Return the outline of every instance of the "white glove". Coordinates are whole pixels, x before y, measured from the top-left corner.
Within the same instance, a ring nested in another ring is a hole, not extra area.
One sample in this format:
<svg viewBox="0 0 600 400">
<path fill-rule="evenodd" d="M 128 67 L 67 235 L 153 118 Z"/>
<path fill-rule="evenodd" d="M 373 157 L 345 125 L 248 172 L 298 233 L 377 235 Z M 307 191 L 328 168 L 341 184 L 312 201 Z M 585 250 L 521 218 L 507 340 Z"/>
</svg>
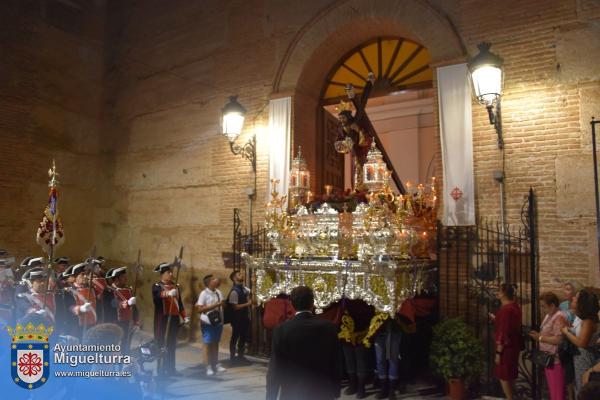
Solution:
<svg viewBox="0 0 600 400">
<path fill-rule="evenodd" d="M 184 324 L 186 324 L 186 325 L 190 323 L 191 320 L 190 317 L 185 317 L 184 320 Z"/>
<path fill-rule="evenodd" d="M 174 288 L 174 289 L 169 290 L 167 293 L 167 294 L 169 297 L 173 297 L 177 296 L 177 289 Z"/>
<path fill-rule="evenodd" d="M 127 304 L 130 306 L 136 305 L 136 298 L 134 297 L 132 297 L 127 300 Z"/>
<path fill-rule="evenodd" d="M 91 310 L 92 307 L 90 303 L 88 301 L 81 306 L 79 307 L 79 311 L 85 313 Z"/>
<path fill-rule="evenodd" d="M 42 309 L 37 311 L 34 313 L 41 316 L 45 316 L 47 315 L 47 311 L 46 309 Z"/>
</svg>

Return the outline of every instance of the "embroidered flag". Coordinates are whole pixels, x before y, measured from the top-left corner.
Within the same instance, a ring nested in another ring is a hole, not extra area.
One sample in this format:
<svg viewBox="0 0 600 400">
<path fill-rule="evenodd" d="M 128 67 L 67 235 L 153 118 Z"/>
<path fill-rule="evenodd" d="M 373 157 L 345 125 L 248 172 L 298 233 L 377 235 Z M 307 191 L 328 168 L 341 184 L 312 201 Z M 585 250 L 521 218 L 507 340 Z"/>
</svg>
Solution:
<svg viewBox="0 0 600 400">
<path fill-rule="evenodd" d="M 64 241 L 64 233 L 58 209 L 58 196 L 57 185 L 58 185 L 56 169 L 53 160 L 53 167 L 49 170 L 50 184 L 49 182 L 50 190 L 48 203 L 44 211 L 38 230 L 37 229 L 36 241 L 43 249 L 48 254 L 50 254 L 50 250 L 59 247 Z"/>
</svg>

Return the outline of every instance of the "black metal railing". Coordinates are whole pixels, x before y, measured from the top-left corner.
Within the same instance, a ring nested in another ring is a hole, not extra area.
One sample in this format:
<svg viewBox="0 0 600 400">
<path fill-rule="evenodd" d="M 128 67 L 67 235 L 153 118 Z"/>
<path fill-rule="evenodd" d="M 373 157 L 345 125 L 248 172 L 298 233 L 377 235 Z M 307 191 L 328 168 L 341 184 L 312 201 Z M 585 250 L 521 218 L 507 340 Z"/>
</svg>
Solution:
<svg viewBox="0 0 600 400">
<path fill-rule="evenodd" d="M 227 266 L 237 271 L 246 270 L 246 266 L 241 255 L 244 252 L 256 257 L 264 258 L 270 256 L 274 250 L 267 238 L 265 228 L 258 224 L 253 229 L 251 234 L 248 233 L 248 229 L 242 225 L 240 215 L 240 210 L 235 207 L 233 219 L 233 235 L 232 254 L 224 253 L 223 257 L 232 262 L 226 262 Z M 249 354 L 260 357 L 268 357 L 270 353 L 271 332 L 263 327 L 262 323 L 264 311 L 264 307 L 252 308 L 251 315 L 251 339 L 248 351 Z M 248 285 L 253 291 L 253 283 L 254 276 L 252 271 L 248 271 L 249 275 Z"/>
<path fill-rule="evenodd" d="M 440 314 L 444 317 L 461 317 L 471 326 L 478 337 L 483 341 L 486 357 L 485 370 L 481 380 L 481 391 L 491 394 L 499 394 L 498 381 L 493 377 L 495 348 L 493 334 L 493 326 L 488 314 L 497 310 L 499 303 L 495 296 L 500 283 L 513 283 L 517 285 L 517 300 L 523 310 L 523 328 L 524 338 L 529 330 L 537 328 L 538 324 L 537 306 L 538 288 L 535 232 L 535 196 L 531 189 L 523 205 L 521 226 L 513 226 L 482 220 L 475 226 L 460 226 L 454 227 L 438 226 L 438 254 L 439 268 L 438 281 Z M 538 375 L 530 362 L 533 343 L 526 339 L 526 350 L 522 353 L 517 384 L 517 394 L 520 398 L 535 399 L 538 395 Z"/>
</svg>

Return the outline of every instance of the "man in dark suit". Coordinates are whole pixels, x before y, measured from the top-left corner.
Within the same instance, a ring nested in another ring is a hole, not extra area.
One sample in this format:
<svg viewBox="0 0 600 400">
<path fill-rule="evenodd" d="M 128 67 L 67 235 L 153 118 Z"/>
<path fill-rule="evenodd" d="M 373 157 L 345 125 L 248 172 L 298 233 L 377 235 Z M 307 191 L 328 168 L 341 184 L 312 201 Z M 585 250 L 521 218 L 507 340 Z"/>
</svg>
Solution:
<svg viewBox="0 0 600 400">
<path fill-rule="evenodd" d="M 284 322 L 274 330 L 272 340 L 272 352 L 267 375 L 267 387 L 266 400 L 280 400 L 329 400 L 340 397 L 341 358 L 341 350 L 335 325 L 329 321 L 318 319 L 313 315 L 314 297 L 312 290 L 305 286 L 300 286 L 293 289 L 291 295 L 291 303 L 297 311 L 294 319 Z"/>
</svg>

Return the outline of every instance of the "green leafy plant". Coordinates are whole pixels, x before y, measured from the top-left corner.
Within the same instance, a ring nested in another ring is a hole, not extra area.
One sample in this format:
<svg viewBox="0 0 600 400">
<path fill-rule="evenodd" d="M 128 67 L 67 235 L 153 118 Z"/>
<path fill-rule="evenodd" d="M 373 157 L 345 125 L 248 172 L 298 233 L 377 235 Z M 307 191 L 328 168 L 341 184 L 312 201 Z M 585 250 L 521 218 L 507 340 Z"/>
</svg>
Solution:
<svg viewBox="0 0 600 400">
<path fill-rule="evenodd" d="M 433 338 L 430 353 L 430 362 L 433 369 L 434 373 L 442 377 L 447 381 L 451 379 L 461 379 L 465 381 L 470 381 L 479 377 L 483 368 L 484 360 L 484 352 L 482 343 L 473 334 L 469 328 L 462 319 L 456 318 L 445 320 L 436 325 L 433 330 Z"/>
</svg>

